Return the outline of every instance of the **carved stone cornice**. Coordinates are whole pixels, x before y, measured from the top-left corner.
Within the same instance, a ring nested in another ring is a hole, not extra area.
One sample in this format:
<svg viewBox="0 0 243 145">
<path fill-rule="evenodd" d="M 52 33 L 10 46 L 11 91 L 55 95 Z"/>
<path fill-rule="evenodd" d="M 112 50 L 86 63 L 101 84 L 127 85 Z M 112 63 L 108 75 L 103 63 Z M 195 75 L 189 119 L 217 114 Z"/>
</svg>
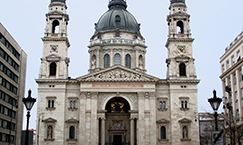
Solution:
<svg viewBox="0 0 243 145">
<path fill-rule="evenodd" d="M 168 80 L 166 81 L 170 84 L 197 84 L 201 81 L 200 80 L 196 79 L 189 79 L 181 80 L 177 79 L 179 80 Z"/>
<path fill-rule="evenodd" d="M 45 37 L 41 39 L 43 40 L 41 41 L 66 41 L 67 47 L 70 47 L 70 45 L 69 41 L 67 37 Z"/>
<path fill-rule="evenodd" d="M 172 42 L 193 42 L 194 40 L 194 38 L 168 38 L 167 41 L 166 45 L 164 46 L 168 47 L 169 43 Z"/>
<path fill-rule="evenodd" d="M 46 79 L 36 79 L 36 82 L 41 84 L 42 83 L 62 83 L 77 84 L 78 82 L 78 81 L 74 79 L 70 80 L 72 79 L 50 79 L 44 78 Z"/>
</svg>

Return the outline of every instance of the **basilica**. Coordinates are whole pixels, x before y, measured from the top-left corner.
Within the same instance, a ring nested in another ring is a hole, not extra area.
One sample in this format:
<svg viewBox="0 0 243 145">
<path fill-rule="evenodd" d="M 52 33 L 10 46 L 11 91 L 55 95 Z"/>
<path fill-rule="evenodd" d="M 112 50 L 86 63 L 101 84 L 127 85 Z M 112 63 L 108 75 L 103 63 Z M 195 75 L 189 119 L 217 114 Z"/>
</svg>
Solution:
<svg viewBox="0 0 243 145">
<path fill-rule="evenodd" d="M 161 79 L 146 73 L 145 63 L 147 47 L 144 38 L 140 32 L 140 25 L 132 14 L 127 11 L 127 2 L 124 0 L 109 0 L 108 9 L 99 19 L 95 24 L 94 32 L 88 47 L 88 51 L 90 56 L 89 63 L 88 74 L 75 78 L 71 78 L 68 73 L 70 60 L 67 56 L 70 44 L 67 36 L 68 28 L 69 16 L 66 12 L 67 9 L 66 0 L 51 0 L 49 7 L 49 11 L 46 15 L 46 27 L 43 39 L 43 55 L 41 59 L 41 66 L 38 79 L 35 80 L 38 84 L 38 103 L 37 114 L 40 115 L 37 125 L 37 144 L 44 145 L 199 145 L 199 126 L 197 118 L 198 107 L 197 96 L 197 84 L 201 81 L 198 80 L 195 72 L 194 59 L 192 53 L 192 44 L 194 40 L 191 36 L 191 32 L 189 24 L 190 20 L 190 16 L 187 11 L 185 0 L 170 0 L 169 13 L 167 17 L 168 29 L 168 38 L 165 46 L 168 50 L 168 56 L 165 62 L 167 65 L 167 74 L 165 79 Z"/>
</svg>

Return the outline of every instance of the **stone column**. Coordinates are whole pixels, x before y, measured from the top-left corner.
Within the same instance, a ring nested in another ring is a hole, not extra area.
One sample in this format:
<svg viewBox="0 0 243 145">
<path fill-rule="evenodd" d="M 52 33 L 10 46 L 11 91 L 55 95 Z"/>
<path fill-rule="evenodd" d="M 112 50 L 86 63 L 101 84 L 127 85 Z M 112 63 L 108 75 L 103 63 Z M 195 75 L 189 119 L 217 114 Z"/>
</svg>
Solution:
<svg viewBox="0 0 243 145">
<path fill-rule="evenodd" d="M 130 141 L 131 145 L 134 145 L 134 118 L 131 118 L 130 121 Z"/>
<path fill-rule="evenodd" d="M 101 145 L 105 145 L 105 118 L 101 118 Z"/>
</svg>

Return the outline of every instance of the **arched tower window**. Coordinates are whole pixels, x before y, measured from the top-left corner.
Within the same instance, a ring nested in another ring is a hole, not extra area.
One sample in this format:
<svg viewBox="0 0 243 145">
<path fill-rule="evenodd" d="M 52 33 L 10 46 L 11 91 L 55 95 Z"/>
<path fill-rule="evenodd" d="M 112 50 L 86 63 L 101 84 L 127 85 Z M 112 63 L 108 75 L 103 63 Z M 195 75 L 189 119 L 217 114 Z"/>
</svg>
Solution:
<svg viewBox="0 0 243 145">
<path fill-rule="evenodd" d="M 69 139 L 75 139 L 75 130 L 74 126 L 71 126 L 69 129 Z"/>
<path fill-rule="evenodd" d="M 50 76 L 55 76 L 56 74 L 56 63 L 54 62 L 53 61 L 50 65 Z"/>
<path fill-rule="evenodd" d="M 181 108 L 184 108 L 184 101 L 181 101 Z"/>
<path fill-rule="evenodd" d="M 186 67 L 184 63 L 180 63 L 179 68 L 179 72 L 180 76 L 186 76 Z"/>
<path fill-rule="evenodd" d="M 177 24 L 177 34 L 184 34 L 184 25 L 182 21 L 178 21 Z"/>
<path fill-rule="evenodd" d="M 160 130 L 161 139 L 166 139 L 166 129 L 163 125 Z"/>
<path fill-rule="evenodd" d="M 120 54 L 116 53 L 114 57 L 114 65 L 120 65 L 121 63 L 121 58 Z"/>
<path fill-rule="evenodd" d="M 52 24 L 52 33 L 59 33 L 59 21 L 58 20 L 54 20 Z"/>
<path fill-rule="evenodd" d="M 73 104 L 71 100 L 70 102 L 70 108 L 74 107 L 73 106 Z"/>
<path fill-rule="evenodd" d="M 188 104 L 186 100 L 185 103 L 185 108 L 188 108 Z"/>
<path fill-rule="evenodd" d="M 109 54 L 106 54 L 104 57 L 104 68 L 108 68 L 110 65 L 110 58 Z"/>
<path fill-rule="evenodd" d="M 131 57 L 128 53 L 125 57 L 125 65 L 127 68 L 131 68 Z"/>
</svg>

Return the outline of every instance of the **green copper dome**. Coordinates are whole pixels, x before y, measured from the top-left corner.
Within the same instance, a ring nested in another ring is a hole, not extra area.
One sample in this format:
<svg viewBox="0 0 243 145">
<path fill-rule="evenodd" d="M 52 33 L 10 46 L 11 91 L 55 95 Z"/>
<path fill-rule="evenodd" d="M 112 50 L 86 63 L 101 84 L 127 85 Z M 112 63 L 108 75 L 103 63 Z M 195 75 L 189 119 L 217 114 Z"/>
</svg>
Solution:
<svg viewBox="0 0 243 145">
<path fill-rule="evenodd" d="M 66 0 L 51 0 L 51 4 L 53 2 L 59 2 L 66 3 Z"/>
<path fill-rule="evenodd" d="M 171 4 L 176 3 L 184 3 L 185 5 L 185 0 L 171 0 Z"/>
<path fill-rule="evenodd" d="M 127 6 L 126 1 L 122 0 L 110 0 L 108 7 L 109 9 L 106 13 L 102 15 L 100 19 L 98 21 L 95 27 L 97 33 L 98 31 L 100 32 L 109 31 L 118 29 L 126 31 L 134 32 L 138 32 L 139 34 L 140 26 L 134 16 L 126 10 Z"/>
</svg>

